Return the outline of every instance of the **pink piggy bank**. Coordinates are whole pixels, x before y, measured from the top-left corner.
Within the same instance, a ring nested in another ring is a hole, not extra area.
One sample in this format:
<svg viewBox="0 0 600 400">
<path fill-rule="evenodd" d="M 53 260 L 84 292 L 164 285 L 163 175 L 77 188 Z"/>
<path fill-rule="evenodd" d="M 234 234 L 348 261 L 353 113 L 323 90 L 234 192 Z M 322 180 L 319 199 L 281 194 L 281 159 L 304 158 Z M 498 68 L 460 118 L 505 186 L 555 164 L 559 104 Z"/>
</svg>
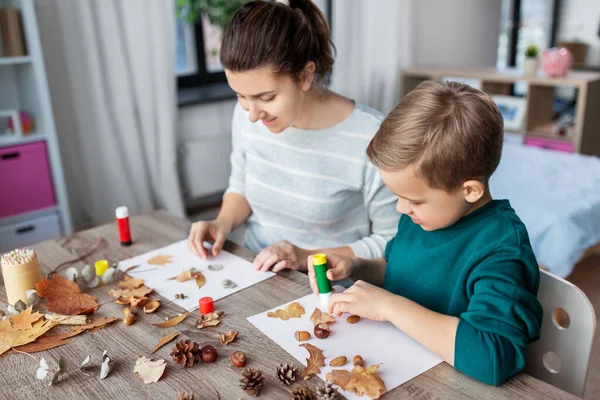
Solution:
<svg viewBox="0 0 600 400">
<path fill-rule="evenodd" d="M 542 69 L 548 77 L 562 77 L 567 74 L 573 63 L 573 57 L 570 51 L 565 48 L 552 48 L 543 52 L 542 57 Z"/>
</svg>

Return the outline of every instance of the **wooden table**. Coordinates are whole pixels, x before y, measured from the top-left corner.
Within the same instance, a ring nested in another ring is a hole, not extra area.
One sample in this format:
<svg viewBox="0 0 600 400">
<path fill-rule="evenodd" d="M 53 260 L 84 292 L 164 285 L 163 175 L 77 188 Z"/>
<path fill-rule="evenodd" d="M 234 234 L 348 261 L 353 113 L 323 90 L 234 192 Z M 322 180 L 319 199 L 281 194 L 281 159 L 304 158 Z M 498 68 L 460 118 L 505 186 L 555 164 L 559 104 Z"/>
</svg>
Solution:
<svg viewBox="0 0 600 400">
<path fill-rule="evenodd" d="M 262 370 L 265 377 L 265 385 L 260 397 L 267 399 L 289 399 L 291 389 L 281 384 L 274 375 L 278 363 L 292 363 L 302 367 L 294 358 L 255 328 L 246 318 L 311 293 L 306 275 L 293 271 L 285 271 L 276 276 L 216 302 L 216 308 L 227 314 L 217 328 L 196 329 L 195 323 L 199 316 L 196 310 L 184 322 L 173 328 L 159 328 L 149 325 L 180 314 L 184 310 L 161 296 L 161 306 L 155 314 L 144 315 L 131 326 L 125 326 L 120 320 L 97 332 L 86 332 L 71 339 L 72 343 L 36 354 L 36 358 L 57 359 L 61 356 L 68 362 L 67 372 L 54 387 L 36 379 L 37 362 L 31 357 L 21 354 L 7 354 L 0 358 L 0 399 L 35 399 L 58 398 L 62 400 L 87 398 L 110 399 L 176 399 L 178 391 L 191 392 L 199 399 L 217 399 L 217 391 L 221 399 L 251 398 L 238 387 L 241 370 L 232 366 L 229 357 L 233 351 L 244 350 L 250 359 L 246 366 Z M 77 233 L 55 241 L 49 241 L 33 246 L 46 273 L 62 262 L 84 254 L 93 247 L 98 236 L 102 236 L 107 242 L 92 255 L 74 266 L 79 268 L 98 259 L 121 260 L 165 246 L 186 237 L 190 223 L 159 211 L 132 217 L 133 246 L 120 247 L 115 224 L 109 224 Z M 459 398 L 464 399 L 566 399 L 575 397 L 525 374 L 519 374 L 500 387 L 494 387 L 479 383 L 456 371 L 445 362 L 388 393 L 382 398 L 439 399 Z M 161 337 L 175 330 L 182 332 L 177 340 L 189 338 L 201 344 L 214 343 L 219 351 L 219 359 L 214 364 L 200 364 L 188 369 L 182 369 L 175 364 L 169 354 L 175 342 L 168 344 L 152 355 L 153 359 L 165 359 L 168 365 L 160 382 L 145 385 L 132 371 L 137 356 L 151 356 L 151 350 Z M 111 302 L 105 286 L 90 291 L 103 304 L 94 316 L 123 317 L 123 306 Z M 105 380 L 99 380 L 99 361 L 104 350 L 114 359 L 111 372 Z M 238 340 L 225 347 L 218 344 L 216 333 L 231 330 L 239 330 Z M 251 252 L 229 242 L 225 249 L 251 261 Z M 91 355 L 92 374 L 87 377 L 78 367 L 87 355 Z M 324 383 L 315 375 L 305 383 L 314 390 Z M 7 306 L 3 285 L 0 290 L 0 305 Z"/>
</svg>

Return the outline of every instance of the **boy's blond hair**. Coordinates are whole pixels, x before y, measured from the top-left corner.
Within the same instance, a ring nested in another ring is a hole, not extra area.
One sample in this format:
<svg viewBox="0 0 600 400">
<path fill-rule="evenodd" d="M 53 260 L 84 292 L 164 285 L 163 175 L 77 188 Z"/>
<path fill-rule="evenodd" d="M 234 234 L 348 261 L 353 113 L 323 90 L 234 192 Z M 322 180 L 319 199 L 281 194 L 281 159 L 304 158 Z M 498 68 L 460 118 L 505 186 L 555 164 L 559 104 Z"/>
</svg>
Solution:
<svg viewBox="0 0 600 400">
<path fill-rule="evenodd" d="M 367 149 L 367 156 L 376 167 L 388 171 L 402 169 L 410 165 L 414 166 L 418 174 L 424 178 L 431 188 L 444 190 L 448 192 L 458 189 L 465 181 L 473 179 L 481 181 L 487 185 L 488 180 L 499 164 L 503 140 L 503 118 L 497 106 L 489 96 L 482 92 L 469 86 L 455 82 L 440 83 L 432 81 L 425 81 L 404 97 L 385 119 Z"/>
</svg>

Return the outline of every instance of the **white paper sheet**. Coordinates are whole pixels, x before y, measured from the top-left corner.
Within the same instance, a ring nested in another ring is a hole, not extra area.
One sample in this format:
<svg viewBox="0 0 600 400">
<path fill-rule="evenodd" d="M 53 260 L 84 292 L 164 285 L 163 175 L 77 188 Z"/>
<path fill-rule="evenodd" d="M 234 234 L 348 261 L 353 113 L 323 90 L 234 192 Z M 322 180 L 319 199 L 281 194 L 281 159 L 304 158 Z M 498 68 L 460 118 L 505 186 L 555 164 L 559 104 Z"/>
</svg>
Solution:
<svg viewBox="0 0 600 400">
<path fill-rule="evenodd" d="M 335 369 L 353 369 L 352 360 L 355 355 L 362 355 L 365 366 L 382 363 L 377 372 L 384 382 L 387 390 L 389 391 L 439 364 L 442 360 L 430 352 L 391 324 L 362 319 L 357 324 L 348 324 L 345 319 L 350 315 L 344 314 L 331 325 L 331 333 L 329 337 L 322 340 L 315 337 L 313 333 L 313 323 L 309 320 L 315 308 L 319 306 L 319 296 L 309 295 L 297 300 L 304 308 L 306 312 L 301 318 L 293 318 L 286 321 L 276 318 L 268 318 L 267 312 L 284 308 L 288 303 L 254 316 L 246 318 L 255 326 L 304 365 L 309 355 L 307 350 L 299 345 L 305 343 L 309 343 L 323 350 L 326 365 L 318 375 L 324 380 L 327 373 Z M 343 367 L 330 367 L 329 362 L 337 356 L 346 356 L 349 362 Z M 311 339 L 305 342 L 295 341 L 294 333 L 300 330 L 311 332 Z M 359 397 L 352 392 L 343 391 L 337 388 L 347 399 L 364 399 L 368 397 Z M 343 287 L 337 287 L 337 291 L 343 291 Z"/>
<path fill-rule="evenodd" d="M 144 284 L 189 311 L 198 307 L 198 300 L 202 297 L 210 296 L 215 301 L 274 276 L 272 272 L 255 272 L 251 263 L 224 250 L 217 256 L 206 260 L 197 256 L 187 249 L 187 240 L 182 240 L 171 245 L 119 262 L 119 269 L 124 270 L 132 266 L 141 264 L 139 267 L 129 272 L 132 277 L 144 279 Z M 167 279 L 175 276 L 193 267 L 202 272 L 206 278 L 206 283 L 202 288 L 198 288 L 194 280 L 183 282 Z M 148 260 L 159 254 L 171 256 L 171 262 L 162 266 L 146 264 Z M 238 285 L 234 288 L 224 288 L 221 282 L 227 278 Z M 220 264 L 224 267 L 218 271 L 212 271 L 207 267 L 211 264 Z M 189 296 L 184 299 L 175 299 L 175 295 L 181 293 Z"/>
</svg>

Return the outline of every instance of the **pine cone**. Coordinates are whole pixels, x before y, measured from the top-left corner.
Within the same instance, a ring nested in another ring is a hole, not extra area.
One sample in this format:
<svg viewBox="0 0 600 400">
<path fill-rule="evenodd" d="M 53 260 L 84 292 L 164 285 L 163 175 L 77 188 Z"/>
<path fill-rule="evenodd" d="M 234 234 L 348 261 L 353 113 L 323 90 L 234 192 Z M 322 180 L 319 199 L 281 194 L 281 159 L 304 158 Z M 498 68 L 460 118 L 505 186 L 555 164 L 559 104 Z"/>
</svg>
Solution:
<svg viewBox="0 0 600 400">
<path fill-rule="evenodd" d="M 280 364 L 276 371 L 276 375 L 279 380 L 283 383 L 288 386 L 296 381 L 296 375 L 298 371 L 297 367 L 293 365 L 289 364 L 284 365 Z"/>
<path fill-rule="evenodd" d="M 170 355 L 172 356 L 175 363 L 182 367 L 191 367 L 199 361 L 201 357 L 201 353 L 198 344 L 188 339 L 182 340 L 176 343 L 175 347 L 172 350 Z"/>
<path fill-rule="evenodd" d="M 241 383 L 240 387 L 247 392 L 254 396 L 259 396 L 261 390 L 264 384 L 264 378 L 261 372 L 256 369 L 246 368 L 241 372 L 244 378 L 240 380 Z"/>
<path fill-rule="evenodd" d="M 339 398 L 339 394 L 335 388 L 333 388 L 332 384 L 326 381 L 325 385 L 317 390 L 316 399 L 319 400 L 338 400 Z"/>
<path fill-rule="evenodd" d="M 177 400 L 194 400 L 194 394 L 192 393 L 178 392 L 178 395 Z"/>
<path fill-rule="evenodd" d="M 311 389 L 306 386 L 296 386 L 292 391 L 291 400 L 314 400 L 315 398 L 313 393 Z"/>
</svg>

